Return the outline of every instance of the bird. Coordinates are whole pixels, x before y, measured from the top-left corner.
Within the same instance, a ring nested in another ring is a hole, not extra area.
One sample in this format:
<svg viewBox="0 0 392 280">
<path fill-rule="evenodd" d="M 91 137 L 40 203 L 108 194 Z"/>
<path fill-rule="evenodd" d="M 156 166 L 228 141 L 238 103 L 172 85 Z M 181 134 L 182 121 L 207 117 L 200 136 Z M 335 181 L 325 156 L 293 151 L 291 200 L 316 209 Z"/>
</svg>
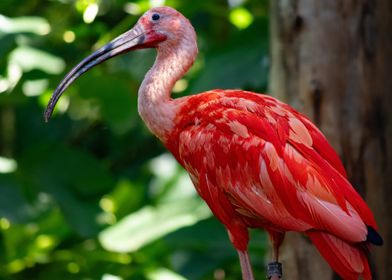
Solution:
<svg viewBox="0 0 392 280">
<path fill-rule="evenodd" d="M 49 102 L 44 114 L 45 122 L 49 121 L 56 104 L 63 92 L 81 75 L 102 62 L 123 53 L 139 49 L 154 48 L 157 53 L 155 62 L 146 75 L 138 91 L 138 112 L 148 128 L 164 145 L 189 174 L 197 192 L 206 203 L 217 218 L 226 228 L 231 242 L 238 253 L 243 280 L 254 280 L 248 250 L 249 228 L 263 229 L 268 233 L 272 246 L 272 258 L 266 269 L 267 279 L 281 279 L 283 267 L 279 261 L 279 249 L 287 231 L 299 232 L 308 237 L 334 271 L 344 279 L 372 279 L 368 258 L 370 244 L 382 245 L 383 241 L 379 233 L 375 219 L 370 209 L 348 180 L 347 174 L 337 154 L 319 129 L 305 116 L 288 105 L 268 95 L 235 89 L 217 89 L 182 97 L 171 98 L 172 87 L 192 66 L 198 53 L 196 33 L 190 21 L 172 7 L 155 7 L 144 13 L 133 27 L 84 59 L 71 70 L 58 85 Z"/>
</svg>

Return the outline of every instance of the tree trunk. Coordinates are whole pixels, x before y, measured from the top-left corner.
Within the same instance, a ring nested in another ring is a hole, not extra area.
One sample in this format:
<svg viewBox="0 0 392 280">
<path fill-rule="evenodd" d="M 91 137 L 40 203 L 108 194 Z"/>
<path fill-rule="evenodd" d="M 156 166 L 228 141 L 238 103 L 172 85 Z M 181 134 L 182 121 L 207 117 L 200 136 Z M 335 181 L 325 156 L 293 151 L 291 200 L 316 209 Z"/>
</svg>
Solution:
<svg viewBox="0 0 392 280">
<path fill-rule="evenodd" d="M 392 250 L 392 110 L 392 33 L 392 0 L 329 0 L 325 1 L 303 0 L 271 0 L 271 56 L 270 93 L 282 100 L 287 102 L 311 118 L 324 133 L 332 145 L 340 155 L 347 170 L 351 182 L 365 199 L 375 215 L 379 226 L 379 231 L 384 239 L 384 247 L 372 247 L 372 259 L 374 263 L 377 279 L 392 279 L 392 259 L 389 255 Z M 306 238 L 297 234 L 288 234 L 281 253 L 286 279 L 337 279 L 325 262 Z"/>
</svg>

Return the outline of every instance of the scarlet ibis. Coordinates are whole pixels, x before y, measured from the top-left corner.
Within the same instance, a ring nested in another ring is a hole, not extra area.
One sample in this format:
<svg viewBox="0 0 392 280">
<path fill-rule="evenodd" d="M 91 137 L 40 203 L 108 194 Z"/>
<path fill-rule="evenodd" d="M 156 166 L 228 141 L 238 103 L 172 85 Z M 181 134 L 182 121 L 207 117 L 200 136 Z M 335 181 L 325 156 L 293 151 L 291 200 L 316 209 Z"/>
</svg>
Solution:
<svg viewBox="0 0 392 280">
<path fill-rule="evenodd" d="M 296 231 L 306 234 L 332 268 L 344 279 L 352 280 L 360 278 L 372 279 L 367 258 L 369 244 L 381 245 L 383 241 L 377 231 L 377 226 L 372 213 L 364 201 L 349 182 L 344 168 L 336 153 L 318 128 L 306 117 L 289 106 L 270 96 L 239 90 L 213 90 L 195 95 L 172 99 L 171 91 L 175 82 L 185 74 L 193 63 L 198 52 L 195 32 L 191 24 L 181 13 L 170 7 L 160 7 L 149 10 L 140 18 L 135 26 L 86 58 L 70 71 L 56 89 L 45 112 L 45 120 L 48 121 L 60 96 L 73 81 L 91 68 L 108 59 L 122 53 L 142 48 L 156 48 L 157 57 L 153 66 L 148 72 L 138 92 L 138 111 L 152 133 L 158 137 L 177 160 L 188 172 L 197 191 L 206 202 L 214 214 L 226 227 L 231 241 L 238 252 L 243 279 L 250 280 L 254 278 L 247 250 L 249 237 L 247 228 L 263 228 L 268 232 L 273 246 L 272 262 L 267 266 L 267 277 L 280 278 L 282 273 L 278 253 L 286 231 Z"/>
</svg>

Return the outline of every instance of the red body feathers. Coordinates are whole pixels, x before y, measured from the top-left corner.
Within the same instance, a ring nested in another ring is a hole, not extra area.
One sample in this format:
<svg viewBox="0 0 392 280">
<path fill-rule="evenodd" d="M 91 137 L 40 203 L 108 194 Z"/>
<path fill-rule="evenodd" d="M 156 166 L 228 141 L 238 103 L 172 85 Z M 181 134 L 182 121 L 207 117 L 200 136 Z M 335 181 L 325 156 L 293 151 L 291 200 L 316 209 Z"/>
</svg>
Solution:
<svg viewBox="0 0 392 280">
<path fill-rule="evenodd" d="M 305 117 L 287 105 L 269 96 L 237 90 L 216 90 L 188 97 L 175 119 L 175 125 L 165 144 L 189 173 L 199 193 L 214 213 L 227 228 L 233 243 L 240 250 L 245 250 L 248 242 L 247 227 L 263 227 L 271 234 L 280 235 L 287 231 L 297 231 L 306 233 L 332 267 L 346 279 L 357 279 L 360 274 L 366 279 L 371 278 L 363 244 L 367 241 L 368 226 L 377 229 L 376 223 L 370 210 L 346 178 L 346 173 L 340 160 L 321 132 Z"/>
</svg>

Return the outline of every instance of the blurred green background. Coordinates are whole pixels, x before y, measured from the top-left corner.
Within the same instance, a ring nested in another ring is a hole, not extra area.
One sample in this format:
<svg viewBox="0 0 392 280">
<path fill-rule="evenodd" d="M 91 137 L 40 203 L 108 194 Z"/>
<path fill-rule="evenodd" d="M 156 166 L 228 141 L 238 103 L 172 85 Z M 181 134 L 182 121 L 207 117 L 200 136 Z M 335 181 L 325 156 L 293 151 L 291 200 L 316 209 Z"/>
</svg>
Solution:
<svg viewBox="0 0 392 280">
<path fill-rule="evenodd" d="M 43 123 L 43 111 L 55 87 L 68 70 L 91 52 L 133 26 L 141 14 L 153 5 L 168 5 L 177 9 L 190 19 L 198 34 L 200 54 L 193 68 L 174 88 L 174 95 L 179 96 L 215 88 L 239 88 L 262 92 L 266 90 L 268 63 L 268 1 L 258 0 L 181 1 L 72 0 L 0 0 L 0 279 L 95 279 L 110 280 L 133 279 L 167 280 L 194 279 L 240 279 L 240 270 L 236 254 L 223 228 L 196 194 L 185 172 L 165 150 L 158 140 L 149 133 L 137 113 L 137 90 L 146 72 L 153 62 L 155 50 L 137 51 L 111 60 L 95 68 L 82 77 L 64 94 L 50 123 Z M 268 241 L 261 231 L 253 231 L 250 252 L 257 279 L 262 279 Z"/>
</svg>

